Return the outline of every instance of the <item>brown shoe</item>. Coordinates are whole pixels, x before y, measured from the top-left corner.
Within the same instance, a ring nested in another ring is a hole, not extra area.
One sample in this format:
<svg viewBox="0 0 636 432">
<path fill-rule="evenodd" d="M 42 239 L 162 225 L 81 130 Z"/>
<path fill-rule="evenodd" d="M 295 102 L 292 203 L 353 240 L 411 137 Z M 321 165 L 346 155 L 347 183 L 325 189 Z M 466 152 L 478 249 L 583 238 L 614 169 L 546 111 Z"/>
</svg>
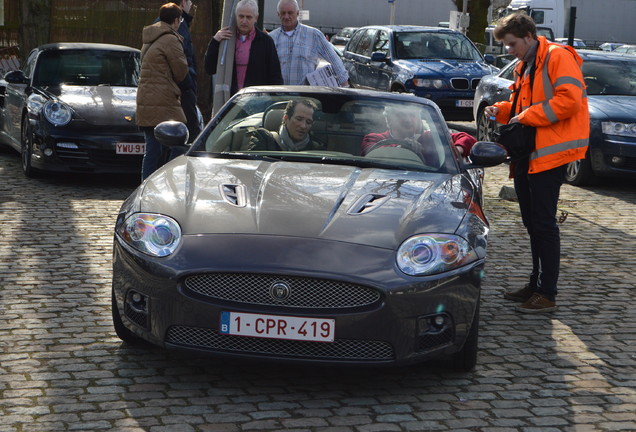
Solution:
<svg viewBox="0 0 636 432">
<path fill-rule="evenodd" d="M 528 283 L 522 288 L 515 291 L 510 291 L 504 292 L 504 299 L 511 300 L 519 302 L 525 302 L 531 298 L 534 292 L 530 287 Z"/>
<path fill-rule="evenodd" d="M 538 293 L 534 293 L 531 298 L 522 304 L 516 307 L 516 309 L 518 312 L 535 314 L 533 313 L 547 313 L 555 311 L 557 308 L 556 303 L 552 301 Z"/>
</svg>

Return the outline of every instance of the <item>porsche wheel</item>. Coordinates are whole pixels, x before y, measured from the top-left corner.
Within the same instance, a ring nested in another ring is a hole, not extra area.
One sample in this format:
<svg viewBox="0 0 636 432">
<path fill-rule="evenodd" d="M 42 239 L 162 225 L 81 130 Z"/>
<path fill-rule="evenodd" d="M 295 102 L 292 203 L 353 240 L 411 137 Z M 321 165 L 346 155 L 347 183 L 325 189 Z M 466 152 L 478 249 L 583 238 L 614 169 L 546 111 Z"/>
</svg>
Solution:
<svg viewBox="0 0 636 432">
<path fill-rule="evenodd" d="M 594 174 L 590 162 L 589 157 L 585 157 L 587 158 L 575 161 L 568 164 L 565 179 L 566 182 L 572 185 L 579 186 L 591 185 L 595 183 L 597 179 Z M 589 156 L 588 152 L 586 156 Z"/>
<path fill-rule="evenodd" d="M 28 119 L 25 117 L 22 122 L 21 133 L 21 164 L 23 172 L 26 177 L 33 178 L 37 177 L 38 173 L 36 169 L 32 167 L 31 161 L 33 152 L 32 148 L 33 144 L 33 137 L 28 124 Z"/>
</svg>

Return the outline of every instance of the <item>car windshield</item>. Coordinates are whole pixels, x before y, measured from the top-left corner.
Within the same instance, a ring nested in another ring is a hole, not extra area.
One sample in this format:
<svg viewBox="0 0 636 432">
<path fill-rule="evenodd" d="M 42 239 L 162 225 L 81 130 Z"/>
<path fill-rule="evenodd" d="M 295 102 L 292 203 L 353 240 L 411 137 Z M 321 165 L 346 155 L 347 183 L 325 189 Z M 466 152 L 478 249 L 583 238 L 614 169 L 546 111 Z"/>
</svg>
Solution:
<svg viewBox="0 0 636 432">
<path fill-rule="evenodd" d="M 197 140 L 189 153 L 190 156 L 213 156 L 226 158 L 280 160 L 347 165 L 451 173 L 457 173 L 457 162 L 451 149 L 449 133 L 443 118 L 431 104 L 404 102 L 404 98 L 378 97 L 364 97 L 350 93 L 342 94 L 313 92 L 293 93 L 248 93 L 234 96 L 219 117 L 212 121 Z"/>
<path fill-rule="evenodd" d="M 34 75 L 33 84 L 37 86 L 78 85 L 130 86 L 137 87 L 139 79 L 140 62 L 138 53 L 134 52 L 81 49 L 69 49 L 67 50 L 48 50 L 41 53 L 38 59 Z"/>
<path fill-rule="evenodd" d="M 456 33 L 434 32 L 400 32 L 395 34 L 395 45 L 397 58 L 402 59 L 452 59 L 457 60 L 480 61 L 482 58 L 479 52 L 466 36 Z"/>
<path fill-rule="evenodd" d="M 587 95 L 619 95 L 636 96 L 636 59 L 622 58 L 611 58 L 613 59 L 593 60 L 587 60 L 583 62 L 582 70 L 587 88 Z"/>
</svg>

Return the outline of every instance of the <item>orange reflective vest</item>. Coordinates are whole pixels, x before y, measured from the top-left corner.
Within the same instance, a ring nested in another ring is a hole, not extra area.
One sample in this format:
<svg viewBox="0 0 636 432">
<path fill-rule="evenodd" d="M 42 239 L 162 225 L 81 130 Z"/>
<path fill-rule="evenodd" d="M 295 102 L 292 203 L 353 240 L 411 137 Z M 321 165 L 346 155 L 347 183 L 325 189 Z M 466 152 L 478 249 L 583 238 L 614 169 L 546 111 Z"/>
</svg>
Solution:
<svg viewBox="0 0 636 432">
<path fill-rule="evenodd" d="M 589 139 L 590 123 L 586 90 L 581 69 L 582 59 L 572 47 L 551 43 L 544 37 L 538 36 L 539 44 L 536 55 L 533 89 L 530 89 L 530 77 L 528 68 L 523 72 L 523 62 L 519 62 L 515 70 L 515 83 L 509 87 L 513 92 L 509 100 L 494 104 L 499 110 L 495 119 L 500 123 L 507 123 L 509 118 L 515 91 L 520 91 L 516 111 L 520 123 L 536 127 L 536 147 L 530 156 L 529 173 L 537 173 L 551 169 L 585 157 Z"/>
</svg>

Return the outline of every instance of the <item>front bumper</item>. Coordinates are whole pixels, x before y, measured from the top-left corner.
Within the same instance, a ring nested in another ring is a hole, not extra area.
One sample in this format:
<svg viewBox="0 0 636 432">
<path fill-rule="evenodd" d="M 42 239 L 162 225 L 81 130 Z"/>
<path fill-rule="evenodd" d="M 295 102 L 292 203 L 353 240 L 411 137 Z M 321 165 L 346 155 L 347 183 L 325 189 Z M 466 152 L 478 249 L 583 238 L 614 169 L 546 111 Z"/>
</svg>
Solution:
<svg viewBox="0 0 636 432">
<path fill-rule="evenodd" d="M 179 250 L 171 258 L 155 259 L 132 250 L 115 237 L 113 264 L 113 288 L 118 308 L 125 326 L 138 336 L 160 346 L 209 353 L 219 356 L 240 357 L 306 362 L 325 362 L 351 364 L 405 364 L 451 354 L 461 349 L 468 334 L 479 297 L 483 260 L 452 272 L 428 277 L 409 277 L 396 270 L 394 251 L 333 241 L 252 235 L 201 235 L 185 237 Z M 335 339 L 332 343 L 248 337 L 220 334 L 220 316 L 223 311 L 301 317 L 335 319 Z M 284 281 L 306 301 L 279 304 L 268 296 L 275 281 Z M 146 310 L 141 312 L 130 299 L 138 293 Z M 432 320 L 442 314 L 444 324 L 435 328 Z"/>
<path fill-rule="evenodd" d="M 32 166 L 37 169 L 45 171 L 66 172 L 140 174 L 143 154 L 117 154 L 116 149 L 117 143 L 125 143 L 144 144 L 144 135 L 135 127 L 118 128 L 114 127 L 109 129 L 105 127 L 101 130 L 79 130 L 71 128 L 54 128 L 44 122 L 39 122 L 34 126 L 33 143 Z"/>
<path fill-rule="evenodd" d="M 593 171 L 595 175 L 601 176 L 622 177 L 636 177 L 636 138 L 630 137 L 607 135 L 593 131 L 590 137 L 589 153 Z"/>
</svg>

